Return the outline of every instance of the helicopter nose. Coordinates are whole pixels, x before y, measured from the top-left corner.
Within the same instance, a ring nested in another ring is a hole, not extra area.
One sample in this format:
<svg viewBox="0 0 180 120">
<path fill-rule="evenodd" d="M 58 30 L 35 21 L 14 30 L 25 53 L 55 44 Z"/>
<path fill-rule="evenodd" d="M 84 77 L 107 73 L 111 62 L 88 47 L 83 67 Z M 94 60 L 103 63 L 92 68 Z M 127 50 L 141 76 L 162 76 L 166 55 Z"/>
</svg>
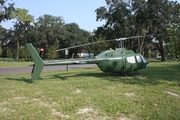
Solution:
<svg viewBox="0 0 180 120">
<path fill-rule="evenodd" d="M 149 63 L 148 62 L 145 58 L 144 58 L 143 62 L 145 66 L 146 67 L 147 67 Z"/>
</svg>

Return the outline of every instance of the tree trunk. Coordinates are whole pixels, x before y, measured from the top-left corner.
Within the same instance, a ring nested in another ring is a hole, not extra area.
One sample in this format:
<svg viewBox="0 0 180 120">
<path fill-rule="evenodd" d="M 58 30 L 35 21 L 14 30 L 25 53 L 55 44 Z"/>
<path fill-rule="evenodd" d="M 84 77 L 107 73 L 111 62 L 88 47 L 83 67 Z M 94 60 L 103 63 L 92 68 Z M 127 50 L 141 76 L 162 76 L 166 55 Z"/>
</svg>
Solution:
<svg viewBox="0 0 180 120">
<path fill-rule="evenodd" d="M 165 54 L 163 45 L 163 41 L 160 41 L 160 51 L 161 57 L 161 61 L 165 61 Z"/>
<path fill-rule="evenodd" d="M 17 61 L 19 58 L 19 40 L 17 40 L 17 53 L 16 56 L 17 54 L 16 59 Z"/>
<path fill-rule="evenodd" d="M 144 26 L 143 24 L 141 29 L 140 34 L 138 34 L 138 36 L 143 35 L 145 37 L 139 38 L 138 39 L 138 52 L 143 55 L 144 43 L 146 32 L 145 33 L 146 30 L 143 26 Z"/>
</svg>

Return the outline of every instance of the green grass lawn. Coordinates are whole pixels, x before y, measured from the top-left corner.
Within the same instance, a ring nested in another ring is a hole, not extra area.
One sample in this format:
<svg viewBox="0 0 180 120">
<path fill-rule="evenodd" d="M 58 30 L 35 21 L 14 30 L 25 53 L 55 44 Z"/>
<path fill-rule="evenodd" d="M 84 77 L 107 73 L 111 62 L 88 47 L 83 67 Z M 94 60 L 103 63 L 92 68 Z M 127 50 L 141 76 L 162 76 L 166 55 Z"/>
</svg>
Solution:
<svg viewBox="0 0 180 120">
<path fill-rule="evenodd" d="M 120 76 L 116 74 L 112 75 L 102 72 L 96 67 L 91 68 L 75 69 L 69 70 L 68 72 L 64 71 L 59 71 L 43 72 L 41 75 L 42 79 L 33 81 L 31 81 L 29 74 L 3 75 L 0 76 L 0 120 L 58 120 L 63 119 L 78 120 L 82 120 L 86 119 L 91 120 L 93 119 L 98 120 L 138 120 L 153 119 L 180 120 L 180 88 L 179 84 L 180 80 L 180 64 L 177 62 L 150 62 L 147 68 L 139 71 L 143 76 L 141 76 L 135 72 L 129 74 L 129 77 L 124 76 Z"/>
<path fill-rule="evenodd" d="M 22 67 L 26 67 L 32 64 L 35 64 L 32 62 L 6 62 L 0 61 L 0 68 L 9 68 Z"/>
</svg>

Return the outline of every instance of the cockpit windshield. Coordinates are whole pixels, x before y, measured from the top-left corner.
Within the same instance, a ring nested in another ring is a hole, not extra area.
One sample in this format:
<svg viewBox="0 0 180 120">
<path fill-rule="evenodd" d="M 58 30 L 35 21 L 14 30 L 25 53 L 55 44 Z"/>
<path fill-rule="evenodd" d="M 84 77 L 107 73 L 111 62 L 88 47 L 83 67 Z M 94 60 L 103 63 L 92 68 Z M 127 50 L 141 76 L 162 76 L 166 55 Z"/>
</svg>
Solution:
<svg viewBox="0 0 180 120">
<path fill-rule="evenodd" d="M 139 56 L 140 56 L 143 62 L 143 63 L 147 63 L 147 62 L 144 57 L 140 54 Z"/>
</svg>

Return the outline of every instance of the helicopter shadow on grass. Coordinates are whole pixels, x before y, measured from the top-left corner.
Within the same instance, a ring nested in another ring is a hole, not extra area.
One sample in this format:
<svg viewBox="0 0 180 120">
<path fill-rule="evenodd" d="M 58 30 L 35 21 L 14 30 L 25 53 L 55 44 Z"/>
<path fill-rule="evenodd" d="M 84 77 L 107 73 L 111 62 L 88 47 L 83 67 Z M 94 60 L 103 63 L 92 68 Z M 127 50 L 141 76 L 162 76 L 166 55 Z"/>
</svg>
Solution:
<svg viewBox="0 0 180 120">
<path fill-rule="evenodd" d="M 55 79 L 63 80 L 67 80 L 67 77 L 62 76 L 61 72 L 60 74 L 56 74 L 47 76 L 42 76 L 42 78 L 41 76 L 42 80 L 46 80 L 47 78 L 47 80 L 52 79 L 56 78 Z"/>
<path fill-rule="evenodd" d="M 111 82 L 119 82 L 125 84 L 129 84 L 136 85 L 134 84 L 143 85 L 156 85 L 161 83 L 157 81 L 144 80 L 148 77 L 145 74 L 145 76 L 140 74 L 136 71 L 133 71 L 125 74 L 112 73 L 114 74 L 108 73 L 92 73 L 76 74 L 75 78 L 76 77 L 81 76 L 93 76 L 98 77 L 103 79 L 101 80 L 107 80 Z"/>
<path fill-rule="evenodd" d="M 30 79 L 27 79 L 23 77 L 21 78 L 15 78 L 17 79 L 13 78 L 5 78 L 6 80 L 13 81 L 18 81 L 23 82 L 21 81 L 28 83 L 33 83 L 34 81 Z"/>
<path fill-rule="evenodd" d="M 179 76 L 180 74 L 180 65 L 172 65 L 164 64 L 161 62 L 157 61 L 157 63 L 161 63 L 163 65 L 159 66 L 149 66 L 145 69 L 138 71 L 142 74 L 140 74 L 136 71 L 130 72 L 125 75 L 126 74 L 122 74 L 112 73 L 114 74 L 109 73 L 105 73 L 100 71 L 101 70 L 97 71 L 98 70 L 93 71 L 94 68 L 86 68 L 87 72 L 78 72 L 74 71 L 73 73 L 71 70 L 71 74 L 65 72 L 53 75 L 51 77 L 57 79 L 65 80 L 69 77 L 73 77 L 78 79 L 78 77 L 87 77 L 87 78 L 91 76 L 98 78 L 100 78 L 103 80 L 107 80 L 113 82 L 120 82 L 124 84 L 129 84 L 136 85 L 134 84 L 143 85 L 153 85 L 164 84 L 164 82 L 172 81 L 176 83 L 176 82 L 180 82 Z"/>
<path fill-rule="evenodd" d="M 71 72 L 67 71 L 67 72 L 61 70 L 57 72 L 60 72 L 57 74 L 53 74 L 42 77 L 44 79 L 42 80 L 47 79 L 55 79 L 64 80 L 68 80 L 69 77 L 79 77 L 77 76 L 76 76 L 77 72 L 75 71 L 69 71 Z M 84 68 L 87 70 L 91 70 L 95 69 L 92 67 L 88 67 L 90 68 Z M 82 73 L 83 74 L 78 76 L 80 77 L 81 76 L 87 76 Z M 99 74 L 99 73 L 95 73 L 96 75 L 97 77 Z M 90 73 L 91 75 L 91 71 L 88 76 L 91 76 Z M 94 73 L 92 73 L 92 75 L 93 77 Z M 80 69 L 82 68 L 77 68 Z"/>
<path fill-rule="evenodd" d="M 111 82 L 120 82 L 124 84 L 140 84 L 138 85 L 153 84 L 153 85 L 160 84 L 156 81 L 157 82 L 151 81 L 147 81 L 141 80 L 142 75 L 141 75 L 136 71 L 131 72 L 126 74 L 127 75 L 123 74 L 113 73 L 114 74 L 110 73 L 107 73 L 99 71 L 101 70 L 93 72 L 91 71 L 90 73 L 86 68 L 87 72 L 74 72 L 76 71 L 72 72 L 71 70 L 71 74 L 63 72 L 63 73 L 56 74 L 48 76 L 50 77 L 48 78 L 63 80 L 68 80 L 68 78 L 73 77 L 73 78 L 78 80 L 78 77 L 87 77 L 85 78 L 92 77 L 99 78 L 103 80 L 107 80 Z M 93 69 L 95 68 L 90 68 Z M 146 77 L 145 75 L 144 77 Z"/>
</svg>

